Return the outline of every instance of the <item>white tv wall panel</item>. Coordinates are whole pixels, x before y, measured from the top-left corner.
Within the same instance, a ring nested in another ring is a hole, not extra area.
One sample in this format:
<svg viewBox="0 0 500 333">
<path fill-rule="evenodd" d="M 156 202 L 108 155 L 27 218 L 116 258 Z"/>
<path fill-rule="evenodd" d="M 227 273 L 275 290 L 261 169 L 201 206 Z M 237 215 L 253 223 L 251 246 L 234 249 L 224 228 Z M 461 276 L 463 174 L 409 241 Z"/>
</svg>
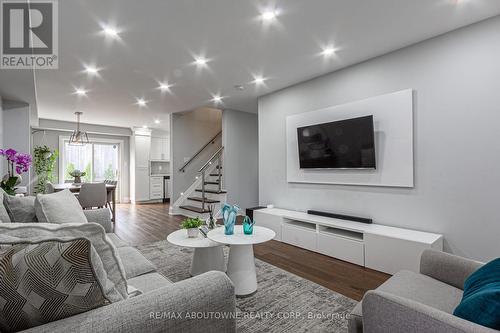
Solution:
<svg viewBox="0 0 500 333">
<path fill-rule="evenodd" d="M 356 185 L 400 187 L 414 187 L 413 156 L 413 89 L 401 91 L 314 111 L 288 116 L 286 120 L 287 140 L 287 181 L 293 183 L 306 183 Z M 300 169 L 299 164 L 297 128 L 317 124 L 358 117 L 372 115 L 374 119 L 376 159 L 377 170 L 346 170 L 324 169 Z"/>
</svg>

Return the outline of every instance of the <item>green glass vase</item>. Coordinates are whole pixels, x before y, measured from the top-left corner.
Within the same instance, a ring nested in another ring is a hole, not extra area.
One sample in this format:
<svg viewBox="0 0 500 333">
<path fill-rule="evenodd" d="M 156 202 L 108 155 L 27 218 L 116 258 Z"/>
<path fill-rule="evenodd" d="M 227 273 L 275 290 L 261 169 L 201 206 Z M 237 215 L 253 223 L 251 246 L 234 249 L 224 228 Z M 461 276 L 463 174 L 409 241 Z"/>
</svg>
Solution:
<svg viewBox="0 0 500 333">
<path fill-rule="evenodd" d="M 247 216 L 245 216 L 243 223 L 243 228 L 244 234 L 249 235 L 253 234 L 253 227 L 255 223 L 255 221 L 253 221 Z"/>
</svg>

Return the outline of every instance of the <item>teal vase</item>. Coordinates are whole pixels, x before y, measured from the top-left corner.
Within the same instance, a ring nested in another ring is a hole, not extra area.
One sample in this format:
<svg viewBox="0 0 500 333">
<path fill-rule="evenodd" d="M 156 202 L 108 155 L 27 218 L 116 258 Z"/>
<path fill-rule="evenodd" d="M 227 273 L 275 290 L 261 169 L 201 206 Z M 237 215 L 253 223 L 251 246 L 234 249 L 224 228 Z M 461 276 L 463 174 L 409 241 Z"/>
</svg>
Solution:
<svg viewBox="0 0 500 333">
<path fill-rule="evenodd" d="M 244 234 L 249 235 L 253 234 L 253 227 L 255 223 L 255 221 L 253 221 L 247 216 L 245 216 L 243 223 L 243 228 Z"/>
<path fill-rule="evenodd" d="M 225 228 L 225 234 L 228 235 L 233 235 L 234 233 L 234 227 L 236 220 L 237 212 L 238 212 L 240 208 L 236 205 L 230 206 L 232 205 L 224 204 L 222 211 L 223 220 Z"/>
</svg>

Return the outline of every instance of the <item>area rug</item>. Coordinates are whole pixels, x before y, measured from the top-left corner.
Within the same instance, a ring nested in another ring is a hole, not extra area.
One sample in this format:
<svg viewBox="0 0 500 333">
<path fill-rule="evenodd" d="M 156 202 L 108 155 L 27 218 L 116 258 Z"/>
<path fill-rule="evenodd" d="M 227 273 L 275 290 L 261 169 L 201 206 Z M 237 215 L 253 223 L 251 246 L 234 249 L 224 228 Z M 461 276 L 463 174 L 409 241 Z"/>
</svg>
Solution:
<svg viewBox="0 0 500 333">
<path fill-rule="evenodd" d="M 347 323 L 348 315 L 357 302 L 349 298 L 260 260 L 255 259 L 258 283 L 258 291 L 249 297 L 237 298 L 237 311 L 242 312 L 237 322 L 238 332 L 329 332 L 347 332 Z M 174 282 L 180 281 L 190 277 L 189 273 L 192 250 L 175 246 L 166 241 L 162 241 L 137 247 L 145 257 L 155 264 L 159 272 Z M 225 254 L 227 259 L 228 249 L 225 247 Z"/>
</svg>

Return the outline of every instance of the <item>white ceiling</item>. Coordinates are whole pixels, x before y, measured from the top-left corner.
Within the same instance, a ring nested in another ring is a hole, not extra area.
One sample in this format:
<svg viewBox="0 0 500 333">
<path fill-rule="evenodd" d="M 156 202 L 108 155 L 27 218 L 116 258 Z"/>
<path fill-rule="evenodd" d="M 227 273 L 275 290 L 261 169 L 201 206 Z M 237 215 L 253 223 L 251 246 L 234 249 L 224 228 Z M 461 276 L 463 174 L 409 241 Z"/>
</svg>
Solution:
<svg viewBox="0 0 500 333">
<path fill-rule="evenodd" d="M 59 0 L 60 70 L 38 70 L 36 76 L 38 113 L 41 118 L 74 120 L 74 110 L 84 111 L 82 122 L 119 126 L 155 126 L 154 119 L 160 119 L 165 125 L 168 113 L 189 110 L 203 106 L 212 106 L 210 94 L 219 93 L 226 97 L 221 107 L 253 112 L 257 111 L 257 97 L 288 86 L 406 46 L 484 19 L 500 14 L 500 1 L 494 0 L 284 0 L 274 5 L 265 1 L 219 0 L 204 1 L 200 0 Z M 111 23 L 123 30 L 120 35 L 122 41 L 111 41 L 100 34 L 100 23 Z M 276 6 L 281 12 L 274 24 L 263 24 L 258 16 L 266 6 Z M 99 78 L 90 79 L 82 70 L 84 63 L 95 63 L 101 69 Z M 332 59 L 326 60 L 319 55 L 323 45 L 332 44 L 339 50 Z M 203 53 L 210 61 L 207 68 L 200 70 L 192 64 L 194 57 Z M 171 89 L 171 94 L 161 94 L 156 88 L 163 79 L 175 84 Z M 257 88 L 251 83 L 253 74 L 261 74 L 267 78 L 266 87 Z M 73 94 L 73 87 L 83 87 L 89 91 L 88 97 L 79 98 Z M 135 103 L 135 97 L 143 97 L 149 101 L 148 108 L 139 108 Z M 238 91 L 233 86 L 239 84 L 245 85 L 245 91 Z"/>
<path fill-rule="evenodd" d="M 12 102 L 23 102 L 32 105 L 33 109 L 36 110 L 36 100 L 35 91 L 33 70 L 2 70 L 0 72 L 0 95 L 4 104 Z"/>
</svg>

